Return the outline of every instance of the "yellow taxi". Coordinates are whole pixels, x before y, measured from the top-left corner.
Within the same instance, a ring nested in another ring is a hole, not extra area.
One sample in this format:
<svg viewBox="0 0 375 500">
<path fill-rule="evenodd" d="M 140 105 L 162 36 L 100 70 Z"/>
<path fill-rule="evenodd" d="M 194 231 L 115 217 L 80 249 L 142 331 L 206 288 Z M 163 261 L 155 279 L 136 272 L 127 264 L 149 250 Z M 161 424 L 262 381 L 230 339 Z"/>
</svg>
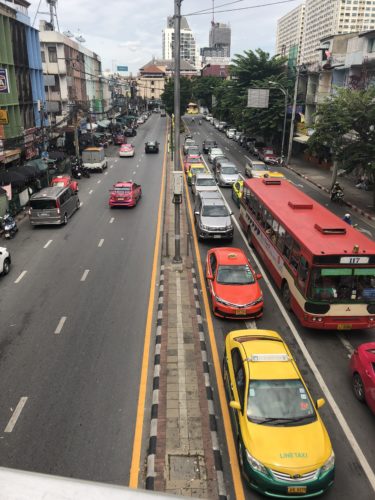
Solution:
<svg viewBox="0 0 375 500">
<path fill-rule="evenodd" d="M 335 457 L 328 434 L 317 410 L 325 403 L 324 399 L 313 401 L 294 360 L 287 346 L 277 332 L 266 330 L 238 330 L 230 332 L 226 337 L 223 365 L 223 373 L 226 392 L 230 402 L 231 416 L 237 439 L 239 460 L 242 471 L 250 486 L 264 495 L 279 498 L 311 498 L 322 494 L 334 483 Z"/>
<path fill-rule="evenodd" d="M 208 171 L 206 167 L 203 163 L 194 163 L 196 164 L 192 164 L 187 172 L 187 179 L 188 185 L 190 185 L 191 187 L 192 182 L 192 178 L 195 174 L 202 173 L 207 173 Z"/>
<path fill-rule="evenodd" d="M 238 207 L 240 207 L 240 200 L 242 199 L 243 193 L 243 187 L 244 181 L 242 180 L 237 180 L 232 186 L 232 198 Z"/>
<path fill-rule="evenodd" d="M 276 178 L 285 178 L 284 174 L 279 171 L 275 170 L 271 170 L 265 163 L 259 160 L 254 160 L 250 159 L 245 165 L 245 173 L 247 177 L 254 178 L 261 178 L 265 177 Z"/>
</svg>

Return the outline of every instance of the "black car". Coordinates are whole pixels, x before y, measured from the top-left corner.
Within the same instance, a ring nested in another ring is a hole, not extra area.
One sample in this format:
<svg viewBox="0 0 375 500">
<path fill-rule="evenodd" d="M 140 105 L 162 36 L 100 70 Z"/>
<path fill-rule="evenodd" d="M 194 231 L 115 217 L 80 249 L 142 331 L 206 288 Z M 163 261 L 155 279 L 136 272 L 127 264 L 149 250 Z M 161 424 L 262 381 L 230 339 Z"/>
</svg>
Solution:
<svg viewBox="0 0 375 500">
<path fill-rule="evenodd" d="M 156 141 L 149 141 L 145 143 L 145 153 L 158 153 L 159 151 L 159 143 Z"/>
<path fill-rule="evenodd" d="M 129 127 L 124 130 L 124 136 L 129 137 L 133 137 L 137 135 L 137 132 L 135 128 L 133 127 Z"/>
<path fill-rule="evenodd" d="M 203 153 L 207 154 L 209 150 L 210 147 L 216 147 L 217 145 L 216 141 L 208 139 L 203 141 L 202 146 Z"/>
</svg>

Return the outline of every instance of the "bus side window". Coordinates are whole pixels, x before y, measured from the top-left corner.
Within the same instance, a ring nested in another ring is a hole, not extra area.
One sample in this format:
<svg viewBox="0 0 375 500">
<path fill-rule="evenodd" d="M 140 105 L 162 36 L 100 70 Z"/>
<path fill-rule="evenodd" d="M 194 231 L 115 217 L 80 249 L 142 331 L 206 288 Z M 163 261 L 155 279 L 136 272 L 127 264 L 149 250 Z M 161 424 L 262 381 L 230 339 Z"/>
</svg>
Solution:
<svg viewBox="0 0 375 500">
<path fill-rule="evenodd" d="M 290 257 L 290 264 L 292 268 L 296 271 L 297 271 L 298 266 L 300 258 L 300 254 L 301 250 L 299 245 L 295 242 L 294 241 Z"/>
<path fill-rule="evenodd" d="M 262 204 L 258 201 L 257 200 L 256 207 L 256 219 L 261 222 L 262 222 L 262 216 L 263 208 Z"/>
<path fill-rule="evenodd" d="M 251 193 L 248 188 L 244 188 L 244 199 L 246 204 L 250 207 L 251 207 Z"/>
<path fill-rule="evenodd" d="M 289 260 L 291 253 L 291 249 L 293 244 L 293 240 L 291 236 L 287 233 L 286 232 L 284 241 L 283 252 L 284 256 Z"/>
<path fill-rule="evenodd" d="M 283 251 L 284 243 L 285 236 L 286 232 L 284 228 L 280 223 L 279 225 L 277 239 L 277 246 L 281 252 Z"/>
<path fill-rule="evenodd" d="M 304 290 L 306 285 L 309 270 L 308 266 L 308 262 L 306 260 L 303 256 L 301 256 L 298 271 L 298 283 L 301 289 Z"/>
</svg>

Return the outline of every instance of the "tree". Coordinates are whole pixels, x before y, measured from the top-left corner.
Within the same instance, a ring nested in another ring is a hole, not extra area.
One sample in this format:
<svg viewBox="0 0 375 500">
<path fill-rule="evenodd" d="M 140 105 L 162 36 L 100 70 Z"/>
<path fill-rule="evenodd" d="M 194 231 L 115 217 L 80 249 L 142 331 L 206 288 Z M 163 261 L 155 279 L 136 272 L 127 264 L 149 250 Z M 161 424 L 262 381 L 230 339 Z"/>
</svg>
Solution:
<svg viewBox="0 0 375 500">
<path fill-rule="evenodd" d="M 338 165 L 349 171 L 359 167 L 373 176 L 375 169 L 375 88 L 371 88 L 367 90 L 355 90 L 344 88 L 339 88 L 335 95 L 329 96 L 318 108 L 316 115 L 315 133 L 310 137 L 308 144 L 310 151 L 320 154 L 329 147 L 335 166 L 332 178 L 332 186 L 336 179 Z M 375 189 L 374 191 L 374 207 L 375 205 Z"/>
<path fill-rule="evenodd" d="M 191 80 L 183 77 L 180 80 L 180 109 L 181 117 L 185 112 L 188 104 L 192 98 L 192 85 Z M 166 83 L 164 91 L 161 98 L 165 106 L 166 110 L 170 115 L 174 113 L 174 80 L 170 78 Z"/>
<path fill-rule="evenodd" d="M 192 80 L 192 98 L 193 102 L 197 102 L 202 106 L 212 109 L 212 95 L 214 94 L 214 90 L 219 87 L 222 83 L 222 79 L 217 77 L 209 76 L 207 77 L 198 77 Z"/>
</svg>

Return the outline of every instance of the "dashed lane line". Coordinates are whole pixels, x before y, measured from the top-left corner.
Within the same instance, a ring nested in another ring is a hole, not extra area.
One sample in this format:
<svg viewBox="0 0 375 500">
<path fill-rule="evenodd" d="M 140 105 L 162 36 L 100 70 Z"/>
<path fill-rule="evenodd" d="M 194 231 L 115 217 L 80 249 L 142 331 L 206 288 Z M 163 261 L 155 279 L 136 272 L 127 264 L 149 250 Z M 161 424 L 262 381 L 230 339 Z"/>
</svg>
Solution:
<svg viewBox="0 0 375 500">
<path fill-rule="evenodd" d="M 104 175 L 108 175 L 108 171 L 107 170 L 104 174 Z"/>
<path fill-rule="evenodd" d="M 12 432 L 21 413 L 28 399 L 28 397 L 21 397 L 13 413 L 13 414 L 4 430 L 5 433 L 10 433 Z"/>
<path fill-rule="evenodd" d="M 49 240 L 43 247 L 44 249 L 48 248 L 48 247 L 53 241 L 54 240 Z"/>
<path fill-rule="evenodd" d="M 80 281 L 83 282 L 85 281 L 89 272 L 89 271 L 87 268 L 83 273 L 82 277 L 81 277 Z"/>
<path fill-rule="evenodd" d="M 101 180 L 99 180 L 98 179 L 97 184 L 100 184 L 101 182 Z"/>
<path fill-rule="evenodd" d="M 336 335 L 344 347 L 348 352 L 348 358 L 349 356 L 350 358 L 354 351 L 354 347 L 352 345 L 349 340 L 345 339 L 342 335 L 338 334 L 336 334 Z"/>
<path fill-rule="evenodd" d="M 113 167 L 113 165 L 109 165 L 111 166 L 108 168 L 112 169 Z"/>
<path fill-rule="evenodd" d="M 14 282 L 16 284 L 18 284 L 23 278 L 26 275 L 27 271 L 25 270 L 23 271 L 22 271 L 20 275 L 18 277 Z"/>
<path fill-rule="evenodd" d="M 66 321 L 67 317 L 63 316 L 60 319 L 58 324 L 55 330 L 54 334 L 60 334 L 64 325 Z"/>
<path fill-rule="evenodd" d="M 118 159 L 115 159 L 114 162 L 117 163 L 118 161 Z"/>
<path fill-rule="evenodd" d="M 114 217 L 112 217 L 109 221 L 109 222 L 111 225 L 114 221 Z"/>
<path fill-rule="evenodd" d="M 102 247 L 103 243 L 104 243 L 104 239 L 100 239 L 99 244 L 98 242 L 98 247 Z"/>
<path fill-rule="evenodd" d="M 92 194 L 93 192 L 92 188 L 89 192 L 89 194 Z"/>
<path fill-rule="evenodd" d="M 133 171 L 133 175 L 137 174 L 135 173 L 137 172 Z"/>
</svg>

